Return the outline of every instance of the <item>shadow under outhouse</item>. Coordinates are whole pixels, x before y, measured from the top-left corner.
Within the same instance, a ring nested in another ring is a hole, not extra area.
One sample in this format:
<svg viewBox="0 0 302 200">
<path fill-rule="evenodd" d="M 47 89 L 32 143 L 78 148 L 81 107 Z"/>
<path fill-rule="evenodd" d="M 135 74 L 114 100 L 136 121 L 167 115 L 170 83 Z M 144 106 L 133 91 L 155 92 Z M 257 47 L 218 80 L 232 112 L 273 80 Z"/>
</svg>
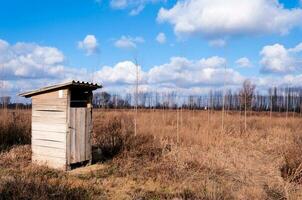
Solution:
<svg viewBox="0 0 302 200">
<path fill-rule="evenodd" d="M 20 94 L 22 96 L 27 98 L 32 97 L 32 161 L 39 164 L 45 164 L 51 167 L 59 169 L 68 170 L 74 165 L 85 162 L 91 162 L 92 156 L 91 144 L 92 124 L 92 99 L 93 95 L 92 91 L 102 87 L 99 85 L 86 82 L 72 81 L 66 83 L 45 87 L 40 89 Z"/>
</svg>

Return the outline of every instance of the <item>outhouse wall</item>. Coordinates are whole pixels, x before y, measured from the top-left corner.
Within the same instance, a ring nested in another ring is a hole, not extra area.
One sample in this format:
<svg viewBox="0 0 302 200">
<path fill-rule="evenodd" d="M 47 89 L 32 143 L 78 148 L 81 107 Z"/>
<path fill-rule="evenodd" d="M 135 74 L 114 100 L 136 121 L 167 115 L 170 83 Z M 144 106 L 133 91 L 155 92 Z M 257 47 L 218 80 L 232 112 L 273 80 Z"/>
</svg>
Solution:
<svg viewBox="0 0 302 200">
<path fill-rule="evenodd" d="M 69 102 L 67 89 L 63 89 L 36 95 L 32 97 L 32 161 L 41 164 L 46 164 L 51 167 L 61 169 L 66 169 L 66 144 L 68 125 L 67 121 L 68 115 L 68 102 Z"/>
</svg>

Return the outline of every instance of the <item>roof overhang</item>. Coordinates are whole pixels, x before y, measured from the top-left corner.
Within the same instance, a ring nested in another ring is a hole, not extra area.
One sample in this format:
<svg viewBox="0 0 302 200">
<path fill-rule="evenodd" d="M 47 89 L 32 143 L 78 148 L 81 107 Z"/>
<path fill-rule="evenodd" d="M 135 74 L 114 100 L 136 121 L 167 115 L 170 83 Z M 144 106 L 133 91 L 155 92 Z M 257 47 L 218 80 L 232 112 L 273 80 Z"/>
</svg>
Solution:
<svg viewBox="0 0 302 200">
<path fill-rule="evenodd" d="M 30 97 L 43 93 L 45 93 L 57 90 L 71 88 L 79 89 L 83 89 L 92 91 L 103 87 L 100 85 L 87 82 L 83 82 L 73 80 L 73 81 L 68 82 L 54 85 L 49 86 L 45 87 L 35 90 L 19 94 L 19 96 L 26 97 L 26 98 Z"/>
</svg>

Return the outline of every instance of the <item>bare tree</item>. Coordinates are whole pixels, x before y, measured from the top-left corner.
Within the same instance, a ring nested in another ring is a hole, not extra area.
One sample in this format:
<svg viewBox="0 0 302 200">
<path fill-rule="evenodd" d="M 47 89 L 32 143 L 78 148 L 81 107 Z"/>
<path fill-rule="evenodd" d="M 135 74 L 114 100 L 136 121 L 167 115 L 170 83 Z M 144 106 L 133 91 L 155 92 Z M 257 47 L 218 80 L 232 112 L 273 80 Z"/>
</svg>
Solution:
<svg viewBox="0 0 302 200">
<path fill-rule="evenodd" d="M 240 96 L 240 104 L 244 106 L 245 116 L 245 131 L 247 128 L 247 123 L 246 119 L 247 115 L 247 110 L 251 108 L 252 106 L 252 102 L 254 94 L 254 93 L 256 86 L 248 79 L 243 82 L 242 89 L 241 89 L 239 94 Z"/>
</svg>

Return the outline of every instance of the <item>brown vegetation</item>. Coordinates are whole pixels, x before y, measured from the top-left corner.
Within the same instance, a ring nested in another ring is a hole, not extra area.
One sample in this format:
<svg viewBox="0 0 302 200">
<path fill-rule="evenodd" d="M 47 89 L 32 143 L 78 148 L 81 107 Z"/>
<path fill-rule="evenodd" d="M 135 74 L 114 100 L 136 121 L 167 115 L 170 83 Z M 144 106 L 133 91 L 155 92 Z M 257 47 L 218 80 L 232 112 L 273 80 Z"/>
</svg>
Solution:
<svg viewBox="0 0 302 200">
<path fill-rule="evenodd" d="M 30 112 L 28 111 L 19 111 L 21 110 L 15 111 L 10 111 L 6 109 L 2 110 L 0 110 L 0 152 L 14 145 L 26 144 L 30 144 L 31 138 L 30 132 L 31 128 L 30 117 Z"/>
<path fill-rule="evenodd" d="M 269 114 L 263 113 L 250 113 L 247 119 L 247 132 L 244 127 L 244 118 L 238 112 L 234 113 L 228 112 L 224 115 L 224 130 L 221 129 L 221 112 L 178 110 L 179 117 L 177 121 L 177 110 L 142 110 L 138 112 L 137 125 L 137 136 L 134 136 L 133 111 L 127 110 L 95 110 L 94 115 L 94 131 L 93 140 L 95 148 L 103 153 L 99 163 L 67 172 L 63 172 L 31 164 L 30 159 L 30 145 L 19 145 L 8 149 L 4 147 L 0 157 L 0 199 L 137 199 L 256 199 L 302 199 L 302 148 L 301 119 L 297 116 L 286 119 L 278 114 L 270 119 Z M 25 119 L 15 123 L 16 127 L 23 122 L 28 125 L 22 126 L 23 133 L 29 137 L 29 113 Z M 1 142 L 7 147 L 28 142 L 11 143 L 3 141 L 12 141 L 4 138 L 13 137 L 2 130 L 0 137 L 6 139 Z M 11 117 L 1 115 L 1 120 L 7 124 Z M 177 144 L 177 134 L 179 139 Z"/>
</svg>

